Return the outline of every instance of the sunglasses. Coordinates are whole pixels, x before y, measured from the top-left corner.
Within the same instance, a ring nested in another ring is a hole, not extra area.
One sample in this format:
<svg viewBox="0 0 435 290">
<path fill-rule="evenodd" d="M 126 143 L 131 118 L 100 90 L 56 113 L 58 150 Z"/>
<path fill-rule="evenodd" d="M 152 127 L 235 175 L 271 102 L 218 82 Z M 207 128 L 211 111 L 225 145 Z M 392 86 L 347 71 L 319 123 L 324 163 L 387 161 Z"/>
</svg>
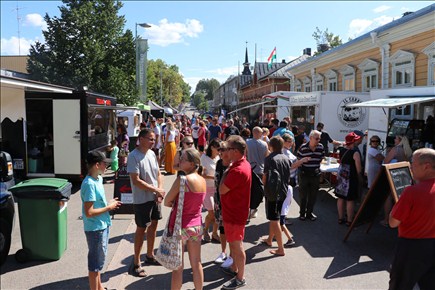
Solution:
<svg viewBox="0 0 435 290">
<path fill-rule="evenodd" d="M 195 143 L 191 142 L 186 142 L 183 144 L 189 145 L 193 145 Z"/>
<path fill-rule="evenodd" d="M 370 140 L 370 142 L 374 142 L 379 143 L 381 141 L 377 140 Z"/>
</svg>

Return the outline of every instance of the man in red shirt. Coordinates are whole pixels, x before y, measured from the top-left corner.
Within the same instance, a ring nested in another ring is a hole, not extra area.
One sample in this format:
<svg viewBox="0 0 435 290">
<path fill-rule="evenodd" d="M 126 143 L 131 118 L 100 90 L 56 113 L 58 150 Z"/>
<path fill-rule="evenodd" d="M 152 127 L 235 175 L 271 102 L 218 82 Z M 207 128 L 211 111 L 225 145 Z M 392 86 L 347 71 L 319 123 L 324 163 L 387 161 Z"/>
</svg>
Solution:
<svg viewBox="0 0 435 290">
<path fill-rule="evenodd" d="M 244 250 L 243 243 L 246 222 L 249 214 L 251 185 L 251 167 L 245 156 L 247 146 L 243 138 L 237 135 L 232 135 L 227 140 L 227 150 L 232 163 L 224 175 L 219 188 L 219 192 L 221 196 L 222 214 L 227 241 L 229 242 L 231 254 L 234 262 L 231 268 L 222 268 L 222 271 L 236 277 L 223 285 L 222 289 L 234 289 L 245 286 L 244 271 L 246 260 L 246 255 Z"/>
<path fill-rule="evenodd" d="M 406 188 L 393 208 L 390 214 L 389 223 L 390 227 L 398 227 L 398 232 L 399 238 L 394 259 L 390 273 L 389 289 L 412 289 L 418 282 L 420 289 L 435 289 L 435 149 L 423 148 L 414 152 L 412 159 L 411 169 L 417 184 Z"/>
</svg>

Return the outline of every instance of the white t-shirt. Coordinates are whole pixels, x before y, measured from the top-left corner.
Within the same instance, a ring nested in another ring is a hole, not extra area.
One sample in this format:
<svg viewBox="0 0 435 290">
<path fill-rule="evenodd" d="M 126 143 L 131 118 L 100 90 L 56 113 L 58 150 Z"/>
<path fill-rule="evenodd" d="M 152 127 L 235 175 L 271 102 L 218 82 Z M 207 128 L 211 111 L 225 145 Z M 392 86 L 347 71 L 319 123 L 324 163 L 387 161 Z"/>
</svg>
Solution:
<svg viewBox="0 0 435 290">
<path fill-rule="evenodd" d="M 217 161 L 220 159 L 219 155 L 212 159 L 205 154 L 203 154 L 200 159 L 201 165 L 203 167 L 203 171 L 204 175 L 210 176 L 214 176 L 215 175 L 216 165 Z M 215 186 L 214 179 L 205 179 L 206 181 L 206 186 L 209 187 L 213 187 Z"/>
<path fill-rule="evenodd" d="M 175 141 L 175 137 L 178 136 L 178 131 L 179 130 L 175 129 L 171 131 L 169 131 L 170 133 L 168 137 L 167 138 L 166 142 L 171 142 Z M 165 139 L 166 137 L 166 133 L 168 132 L 166 128 L 165 126 L 164 133 Z"/>
<path fill-rule="evenodd" d="M 285 216 L 288 214 L 293 197 L 293 188 L 289 184 L 286 198 L 283 203 L 281 212 L 281 216 Z"/>
<path fill-rule="evenodd" d="M 153 130 L 155 134 L 155 136 L 157 139 L 155 144 L 155 148 L 160 149 L 162 144 L 161 143 L 161 131 L 159 127 L 160 126 L 155 126 L 155 128 Z"/>
<path fill-rule="evenodd" d="M 297 161 L 297 157 L 293 154 L 291 152 L 289 149 L 283 148 L 282 151 L 283 154 L 287 156 L 290 160 L 292 164 Z M 291 169 L 291 177 L 295 177 L 296 175 L 296 173 L 297 169 Z"/>
<path fill-rule="evenodd" d="M 195 123 L 191 126 L 192 130 L 192 138 L 197 139 L 198 139 L 199 135 L 198 137 L 199 124 L 195 124 Z"/>
</svg>

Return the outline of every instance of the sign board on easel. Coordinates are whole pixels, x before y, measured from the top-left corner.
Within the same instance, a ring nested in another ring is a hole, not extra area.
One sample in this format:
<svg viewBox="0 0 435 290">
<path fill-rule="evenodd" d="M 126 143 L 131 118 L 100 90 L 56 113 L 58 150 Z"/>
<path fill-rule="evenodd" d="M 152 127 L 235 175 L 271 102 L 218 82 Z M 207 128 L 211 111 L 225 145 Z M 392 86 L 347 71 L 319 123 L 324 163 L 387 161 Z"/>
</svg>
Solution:
<svg viewBox="0 0 435 290">
<path fill-rule="evenodd" d="M 366 232 L 367 234 L 374 222 L 374 221 L 389 195 L 391 195 L 394 201 L 397 202 L 404 189 L 413 184 L 412 174 L 410 168 L 410 162 L 397 162 L 399 163 L 388 164 L 384 164 L 381 169 L 367 194 L 346 234 L 344 241 L 346 241 L 354 227 L 366 223 L 370 223 L 369 227 Z"/>
</svg>

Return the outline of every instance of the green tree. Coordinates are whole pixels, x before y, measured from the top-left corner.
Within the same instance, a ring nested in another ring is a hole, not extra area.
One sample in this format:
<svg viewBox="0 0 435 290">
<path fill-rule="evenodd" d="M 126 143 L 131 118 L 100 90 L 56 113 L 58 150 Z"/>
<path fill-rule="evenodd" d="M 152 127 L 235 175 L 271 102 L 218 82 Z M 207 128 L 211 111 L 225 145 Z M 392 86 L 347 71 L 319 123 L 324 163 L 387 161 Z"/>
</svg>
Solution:
<svg viewBox="0 0 435 290">
<path fill-rule="evenodd" d="M 212 78 L 213 79 L 203 79 L 199 81 L 196 87 L 195 91 L 204 91 L 205 93 L 205 99 L 208 100 L 212 100 L 213 98 L 213 94 L 216 89 L 219 88 L 220 84 L 216 79 Z"/>
<path fill-rule="evenodd" d="M 173 106 L 177 106 L 181 103 L 189 100 L 190 90 L 190 86 L 184 81 L 183 77 L 179 72 L 179 68 L 175 65 L 169 65 L 160 59 L 155 60 L 149 60 L 148 64 L 147 75 L 148 87 L 147 91 L 148 99 L 152 100 L 157 103 L 164 105 L 168 103 Z M 159 95 L 161 91 L 162 96 Z"/>
<path fill-rule="evenodd" d="M 316 30 L 312 35 L 315 40 L 316 40 L 317 48 L 317 52 L 314 53 L 314 55 L 318 55 L 318 54 L 322 53 L 322 49 L 326 49 L 325 51 L 331 48 L 333 48 L 339 46 L 343 44 L 341 39 L 340 38 L 340 37 L 328 32 L 328 27 L 325 31 L 321 31 L 318 26 L 317 28 L 316 26 Z"/>
<path fill-rule="evenodd" d="M 122 6 L 121 1 L 103 0 L 63 0 L 63 5 L 59 7 L 60 16 L 50 17 L 47 13 L 44 18 L 47 23 L 47 30 L 43 32 L 45 43 L 37 42 L 31 46 L 27 67 L 33 78 L 40 81 L 78 88 L 86 86 L 93 91 L 114 96 L 118 99 L 119 103 L 131 105 L 137 101 L 137 91 L 135 81 L 135 42 L 131 30 L 124 31 L 125 17 L 117 15 Z"/>
</svg>

